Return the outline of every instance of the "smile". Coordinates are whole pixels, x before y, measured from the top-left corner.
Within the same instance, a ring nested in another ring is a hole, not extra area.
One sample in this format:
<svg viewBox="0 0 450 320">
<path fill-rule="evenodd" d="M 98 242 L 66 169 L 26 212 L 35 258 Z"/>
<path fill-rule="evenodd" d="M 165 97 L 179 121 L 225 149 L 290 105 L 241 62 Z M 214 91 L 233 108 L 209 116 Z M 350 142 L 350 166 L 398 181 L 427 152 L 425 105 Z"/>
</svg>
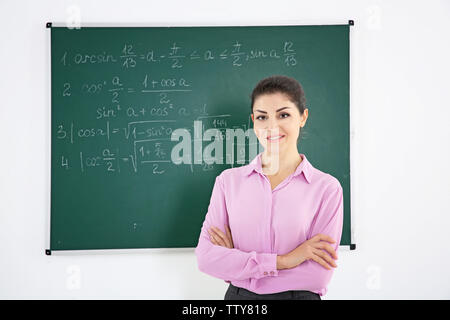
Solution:
<svg viewBox="0 0 450 320">
<path fill-rule="evenodd" d="M 266 139 L 270 142 L 276 142 L 281 140 L 286 136 L 284 135 L 280 135 L 282 136 L 269 137 Z"/>
</svg>

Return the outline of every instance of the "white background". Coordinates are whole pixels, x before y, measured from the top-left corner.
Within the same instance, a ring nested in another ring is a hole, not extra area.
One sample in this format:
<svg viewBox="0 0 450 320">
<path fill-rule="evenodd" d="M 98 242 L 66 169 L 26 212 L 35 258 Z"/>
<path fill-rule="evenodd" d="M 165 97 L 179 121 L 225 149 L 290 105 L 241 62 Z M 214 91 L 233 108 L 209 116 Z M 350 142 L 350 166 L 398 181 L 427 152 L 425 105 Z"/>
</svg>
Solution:
<svg viewBox="0 0 450 320">
<path fill-rule="evenodd" d="M 138 24 L 152 26 L 161 25 L 271 25 L 294 24 L 342 24 L 351 19 L 356 20 L 351 32 L 352 184 L 352 203 L 357 250 L 340 252 L 338 265 L 324 299 L 450 299 L 450 253 L 448 235 L 450 224 L 450 171 L 448 166 L 450 153 L 450 63 L 450 1 L 261 1 L 129 1 L 2 1 L 0 5 L 0 147 L 0 298 L 87 299 L 97 298 L 194 299 L 222 299 L 226 289 L 226 283 L 198 271 L 193 250 L 142 250 L 103 254 L 44 255 L 48 236 L 49 198 L 50 124 L 48 47 L 46 21 L 66 23 L 79 10 L 81 23 Z"/>
</svg>

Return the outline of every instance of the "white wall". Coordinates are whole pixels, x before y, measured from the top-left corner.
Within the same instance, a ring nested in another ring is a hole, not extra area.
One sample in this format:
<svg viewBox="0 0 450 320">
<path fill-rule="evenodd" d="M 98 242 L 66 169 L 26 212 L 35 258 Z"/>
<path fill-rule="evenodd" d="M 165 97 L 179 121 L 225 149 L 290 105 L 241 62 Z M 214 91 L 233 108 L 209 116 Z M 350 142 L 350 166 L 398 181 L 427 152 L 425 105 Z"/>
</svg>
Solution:
<svg viewBox="0 0 450 320">
<path fill-rule="evenodd" d="M 251 25 L 346 23 L 350 19 L 355 20 L 351 36 L 352 118 L 352 158 L 353 212 L 357 251 L 341 251 L 336 270 L 325 299 L 407 299 L 450 298 L 450 250 L 447 236 L 450 225 L 450 173 L 448 168 L 450 152 L 450 63 L 450 1 L 275 1 L 179 1 L 67 1 L 0 1 L 0 144 L 0 298 L 41 298 L 80 299 L 85 298 L 222 299 L 226 288 L 225 282 L 198 272 L 193 250 L 160 251 L 142 250 L 109 254 L 86 254 L 45 256 L 49 210 L 49 125 L 47 45 L 45 22 L 65 22 L 70 16 L 69 6 L 75 5 L 80 9 L 81 23 L 137 23 L 149 25 Z"/>
</svg>

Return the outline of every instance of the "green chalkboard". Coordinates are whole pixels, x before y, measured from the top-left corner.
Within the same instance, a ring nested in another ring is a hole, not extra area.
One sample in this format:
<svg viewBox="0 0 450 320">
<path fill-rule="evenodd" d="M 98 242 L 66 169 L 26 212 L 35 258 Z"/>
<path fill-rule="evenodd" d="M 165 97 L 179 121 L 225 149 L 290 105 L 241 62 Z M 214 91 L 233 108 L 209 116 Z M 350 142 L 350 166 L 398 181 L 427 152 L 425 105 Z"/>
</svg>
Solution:
<svg viewBox="0 0 450 320">
<path fill-rule="evenodd" d="M 285 75 L 295 78 L 304 86 L 310 115 L 299 142 L 299 149 L 315 167 L 336 177 L 344 187 L 344 227 L 341 245 L 351 245 L 350 216 L 349 61 L 349 25 L 202 27 L 86 27 L 72 29 L 50 25 L 51 53 L 51 179 L 50 250 L 68 250 L 195 247 L 208 206 L 215 177 L 227 168 L 248 164 L 262 148 L 255 139 L 250 116 L 250 94 L 258 81 L 270 75 Z M 230 149 L 223 148 L 223 163 L 214 163 L 202 158 L 202 153 L 211 141 L 202 141 L 203 134 L 209 129 L 216 129 L 218 142 L 227 138 L 226 128 L 250 132 L 245 142 Z M 182 141 L 172 139 L 172 134 L 183 129 L 192 136 L 191 163 L 176 164 L 171 159 L 172 150 Z"/>
</svg>

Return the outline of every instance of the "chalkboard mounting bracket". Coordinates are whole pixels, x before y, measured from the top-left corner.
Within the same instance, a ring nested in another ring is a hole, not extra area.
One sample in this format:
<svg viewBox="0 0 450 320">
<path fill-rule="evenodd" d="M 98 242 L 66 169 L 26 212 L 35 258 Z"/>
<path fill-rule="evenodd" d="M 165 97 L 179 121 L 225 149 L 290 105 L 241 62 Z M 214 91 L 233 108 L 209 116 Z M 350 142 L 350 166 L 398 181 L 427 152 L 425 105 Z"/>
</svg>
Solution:
<svg viewBox="0 0 450 320">
<path fill-rule="evenodd" d="M 46 28 L 51 28 L 52 26 L 52 22 L 47 22 L 46 24 Z"/>
<path fill-rule="evenodd" d="M 45 252 L 46 255 L 51 255 L 51 250 L 50 249 L 46 249 Z"/>
<path fill-rule="evenodd" d="M 354 20 L 349 20 L 348 22 L 350 26 L 353 26 L 354 24 Z"/>
<path fill-rule="evenodd" d="M 356 248 L 356 244 L 350 244 L 350 250 L 355 250 Z"/>
</svg>

